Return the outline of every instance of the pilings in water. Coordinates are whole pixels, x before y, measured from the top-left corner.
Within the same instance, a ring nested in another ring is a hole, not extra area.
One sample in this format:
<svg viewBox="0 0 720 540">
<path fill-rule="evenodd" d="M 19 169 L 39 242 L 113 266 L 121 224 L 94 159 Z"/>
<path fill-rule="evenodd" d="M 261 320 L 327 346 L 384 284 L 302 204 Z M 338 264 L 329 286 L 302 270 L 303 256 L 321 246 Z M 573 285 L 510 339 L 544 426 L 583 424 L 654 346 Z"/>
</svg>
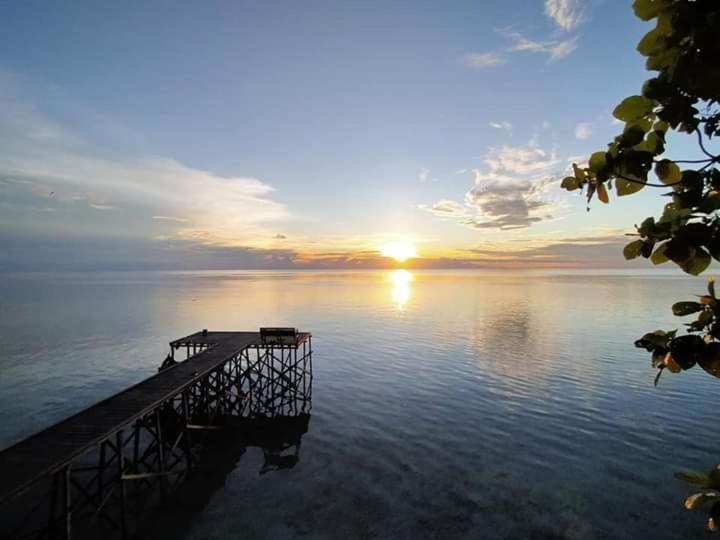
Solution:
<svg viewBox="0 0 720 540">
<path fill-rule="evenodd" d="M 225 430 L 247 430 L 249 434 L 260 425 L 263 434 L 275 428 L 287 430 L 288 420 L 301 419 L 307 429 L 312 397 L 312 351 L 310 334 L 297 332 L 292 329 L 267 329 L 260 332 L 199 332 L 171 342 L 171 359 L 184 348 L 186 360 L 170 363 L 156 375 L 104 401 L 1 452 L 0 463 L 0 538 L 79 538 L 96 536 L 97 532 L 125 539 L 133 536 L 133 525 L 140 510 L 151 508 L 164 501 L 196 469 L 204 440 Z M 300 435 L 294 435 L 291 441 L 264 449 L 268 471 L 296 463 Z M 295 456 L 282 456 L 282 450 L 295 444 Z"/>
</svg>

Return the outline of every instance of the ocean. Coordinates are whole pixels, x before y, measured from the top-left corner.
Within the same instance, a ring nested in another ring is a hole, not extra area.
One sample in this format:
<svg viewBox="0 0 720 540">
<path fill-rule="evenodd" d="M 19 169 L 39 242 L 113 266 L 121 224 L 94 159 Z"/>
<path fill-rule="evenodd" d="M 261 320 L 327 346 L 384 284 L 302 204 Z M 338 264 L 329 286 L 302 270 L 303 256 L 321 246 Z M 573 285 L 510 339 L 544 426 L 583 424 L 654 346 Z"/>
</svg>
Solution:
<svg viewBox="0 0 720 540">
<path fill-rule="evenodd" d="M 706 280 L 675 275 L 584 271 L 541 272 L 395 271 L 352 272 L 268 271 L 0 274 L 0 449 L 155 373 L 172 339 L 200 330 L 254 330 L 261 326 L 293 326 L 313 333 L 314 365 L 312 415 L 294 467 L 260 474 L 264 456 L 258 448 L 248 448 L 192 509 L 179 536 L 189 539 L 267 538 L 705 538 L 703 513 L 686 511 L 682 505 L 689 488 L 672 476 L 676 470 L 711 467 L 720 460 L 715 429 L 718 382 L 698 368 L 679 375 L 665 373 L 655 389 L 649 354 L 632 346 L 634 340 L 648 330 L 679 328 L 683 321 L 671 315 L 670 304 L 703 292 Z"/>
</svg>

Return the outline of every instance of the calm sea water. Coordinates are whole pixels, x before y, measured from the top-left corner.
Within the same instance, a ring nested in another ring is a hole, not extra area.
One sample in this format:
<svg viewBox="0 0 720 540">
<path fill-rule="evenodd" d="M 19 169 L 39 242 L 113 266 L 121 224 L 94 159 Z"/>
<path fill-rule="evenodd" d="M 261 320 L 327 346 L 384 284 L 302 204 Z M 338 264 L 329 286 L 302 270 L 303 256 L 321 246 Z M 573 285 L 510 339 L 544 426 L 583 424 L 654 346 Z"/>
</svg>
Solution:
<svg viewBox="0 0 720 540">
<path fill-rule="evenodd" d="M 669 311 L 669 302 L 703 291 L 704 280 L 665 276 L 569 274 L 410 272 L 353 273 L 251 272 L 2 275 L 0 279 L 0 448 L 154 373 L 168 350 L 167 341 L 202 328 L 251 330 L 263 325 L 297 326 L 314 334 L 314 384 L 312 418 L 295 468 L 259 475 L 262 453 L 249 449 L 195 509 L 184 533 L 189 539 L 262 538 L 703 538 L 703 516 L 681 508 L 687 488 L 671 476 L 678 469 L 714 464 L 720 456 L 716 426 L 718 382 L 698 370 L 678 376 L 665 375 L 656 389 L 647 354 L 632 347 L 632 341 L 648 329 L 679 326 Z"/>
</svg>

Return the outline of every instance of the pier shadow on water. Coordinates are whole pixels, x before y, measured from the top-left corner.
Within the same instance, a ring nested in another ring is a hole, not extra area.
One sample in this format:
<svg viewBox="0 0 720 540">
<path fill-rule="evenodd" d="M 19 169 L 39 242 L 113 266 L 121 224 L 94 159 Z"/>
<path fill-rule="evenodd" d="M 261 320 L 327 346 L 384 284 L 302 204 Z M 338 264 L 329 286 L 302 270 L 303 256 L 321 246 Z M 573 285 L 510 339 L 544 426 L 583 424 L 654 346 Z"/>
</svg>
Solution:
<svg viewBox="0 0 720 540">
<path fill-rule="evenodd" d="M 224 488 L 227 479 L 250 449 L 259 449 L 262 453 L 262 464 L 257 470 L 258 475 L 282 473 L 284 469 L 292 469 L 300 461 L 302 437 L 309 431 L 310 414 L 300 414 L 296 416 L 285 416 L 270 418 L 229 418 L 225 423 L 228 429 L 207 434 L 200 455 L 199 466 L 186 481 L 149 512 L 139 512 L 135 537 L 151 540 L 182 538 L 205 508 L 213 495 Z"/>
</svg>

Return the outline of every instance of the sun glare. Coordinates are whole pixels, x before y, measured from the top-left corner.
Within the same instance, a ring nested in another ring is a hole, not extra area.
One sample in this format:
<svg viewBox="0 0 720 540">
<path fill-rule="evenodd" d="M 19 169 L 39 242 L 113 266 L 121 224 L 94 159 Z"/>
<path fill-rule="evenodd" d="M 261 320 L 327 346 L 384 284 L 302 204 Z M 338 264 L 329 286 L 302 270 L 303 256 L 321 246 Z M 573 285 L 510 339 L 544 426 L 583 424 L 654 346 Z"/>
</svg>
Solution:
<svg viewBox="0 0 720 540">
<path fill-rule="evenodd" d="M 388 277 L 392 284 L 391 294 L 394 302 L 401 311 L 410 298 L 411 290 L 410 284 L 414 278 L 413 274 L 402 269 L 389 272 Z"/>
<path fill-rule="evenodd" d="M 415 247 L 412 243 L 405 241 L 389 242 L 381 247 L 381 254 L 386 257 L 392 258 L 399 262 L 403 262 L 410 258 L 417 257 L 417 251 Z"/>
</svg>

